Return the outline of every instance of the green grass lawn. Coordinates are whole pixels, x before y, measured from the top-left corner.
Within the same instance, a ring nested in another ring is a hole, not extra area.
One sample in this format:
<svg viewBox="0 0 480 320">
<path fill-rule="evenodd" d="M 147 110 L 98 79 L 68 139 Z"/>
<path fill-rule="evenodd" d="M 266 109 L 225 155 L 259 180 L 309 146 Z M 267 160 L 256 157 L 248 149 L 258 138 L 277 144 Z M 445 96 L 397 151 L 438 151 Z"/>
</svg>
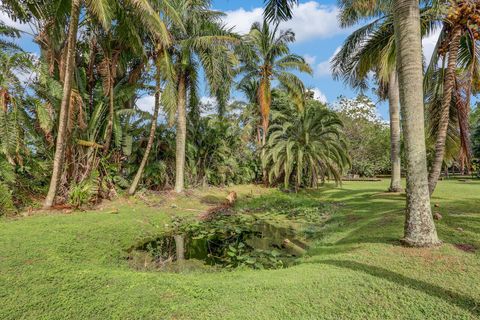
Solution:
<svg viewBox="0 0 480 320">
<path fill-rule="evenodd" d="M 239 193 L 238 209 L 256 207 L 266 211 L 278 202 L 306 207 L 334 201 L 341 204 L 321 230 L 321 236 L 315 241 L 301 264 L 290 268 L 270 271 L 244 270 L 213 272 L 197 271 L 181 274 L 158 272 L 141 272 L 131 269 L 125 259 L 125 250 L 144 238 L 161 234 L 173 215 L 195 216 L 206 210 L 208 195 L 221 196 L 222 190 L 204 190 L 176 199 L 168 195 L 149 198 L 147 202 L 142 200 L 124 199 L 105 205 L 104 210 L 66 214 L 43 213 L 15 219 L 5 218 L 0 221 L 0 319 L 424 319 L 480 319 L 480 254 L 462 251 L 454 245 L 467 244 L 480 249 L 480 181 L 464 182 L 452 180 L 440 182 L 432 202 L 433 209 L 444 216 L 437 224 L 438 232 L 445 245 L 431 249 L 406 248 L 399 245 L 403 229 L 404 195 L 384 194 L 389 182 L 347 182 L 340 188 L 327 187 L 298 194 L 287 194 L 251 186 L 234 187 Z M 109 207 L 119 208 L 119 214 L 109 214 Z"/>
</svg>

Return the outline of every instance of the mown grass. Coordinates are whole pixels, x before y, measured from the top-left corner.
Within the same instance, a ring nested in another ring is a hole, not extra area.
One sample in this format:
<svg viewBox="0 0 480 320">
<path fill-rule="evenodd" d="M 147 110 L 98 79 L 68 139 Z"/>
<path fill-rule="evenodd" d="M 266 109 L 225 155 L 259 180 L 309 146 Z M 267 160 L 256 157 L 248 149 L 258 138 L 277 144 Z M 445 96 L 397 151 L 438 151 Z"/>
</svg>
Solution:
<svg viewBox="0 0 480 320">
<path fill-rule="evenodd" d="M 258 214 L 273 215 L 268 209 L 280 203 L 306 208 L 328 202 L 341 203 L 321 230 L 303 263 L 291 268 L 271 271 L 240 270 L 211 273 L 193 272 L 184 274 L 141 272 L 130 269 L 125 259 L 125 250 L 147 237 L 160 234 L 170 222 L 172 215 L 196 216 L 225 194 L 223 190 L 196 191 L 193 195 L 176 198 L 164 196 L 149 198 L 147 204 L 141 200 L 120 200 L 110 204 L 103 210 L 65 214 L 42 213 L 27 217 L 0 220 L 0 319 L 421 319 L 475 319 L 480 317 L 480 257 L 478 252 L 470 253 L 457 249 L 454 244 L 468 244 L 480 249 L 480 182 L 463 182 L 452 180 L 441 182 L 432 202 L 444 218 L 436 224 L 444 246 L 431 249 L 406 248 L 399 245 L 403 227 L 404 196 L 384 194 L 388 182 L 346 182 L 342 188 L 327 187 L 297 194 L 286 194 L 251 186 L 234 187 L 241 194 L 237 209 L 255 208 Z M 119 214 L 109 214 L 109 207 L 119 208 Z"/>
</svg>

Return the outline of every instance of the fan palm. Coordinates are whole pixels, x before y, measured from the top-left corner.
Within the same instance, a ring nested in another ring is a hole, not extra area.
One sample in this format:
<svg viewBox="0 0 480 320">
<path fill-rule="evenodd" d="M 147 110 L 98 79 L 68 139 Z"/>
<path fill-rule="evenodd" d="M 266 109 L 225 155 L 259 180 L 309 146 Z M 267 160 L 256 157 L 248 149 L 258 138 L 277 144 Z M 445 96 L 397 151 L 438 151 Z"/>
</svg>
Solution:
<svg viewBox="0 0 480 320">
<path fill-rule="evenodd" d="M 303 184 L 310 187 L 315 187 L 319 179 L 332 178 L 337 182 L 341 181 L 341 177 L 350 164 L 346 144 L 342 130 L 342 123 L 336 114 L 323 106 L 307 103 L 303 110 L 292 108 L 286 112 L 275 112 L 276 123 L 271 126 L 270 133 L 263 161 L 268 169 L 270 183 L 283 178 L 284 188 L 288 188 L 293 174 L 294 178 L 296 191 Z"/>
</svg>

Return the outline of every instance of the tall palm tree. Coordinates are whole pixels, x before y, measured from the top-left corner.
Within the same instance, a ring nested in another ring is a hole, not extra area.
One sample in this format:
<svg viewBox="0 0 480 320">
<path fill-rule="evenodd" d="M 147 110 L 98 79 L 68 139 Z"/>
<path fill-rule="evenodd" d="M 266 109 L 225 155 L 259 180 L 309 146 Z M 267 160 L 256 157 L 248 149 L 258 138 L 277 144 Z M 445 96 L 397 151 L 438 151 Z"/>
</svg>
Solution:
<svg viewBox="0 0 480 320">
<path fill-rule="evenodd" d="M 211 1 L 207 0 L 194 1 L 180 0 L 173 0 L 172 6 L 178 14 L 183 24 L 182 29 L 172 24 L 172 31 L 175 41 L 171 50 L 176 80 L 167 83 L 163 97 L 164 103 L 170 115 L 176 114 L 176 171 L 175 190 L 178 194 L 184 190 L 185 150 L 187 135 L 187 103 L 191 106 L 195 106 L 199 102 L 197 82 L 200 68 L 203 69 L 211 95 L 216 97 L 220 109 L 226 104 L 233 75 L 233 65 L 235 61 L 230 46 L 238 41 L 238 37 L 229 30 L 225 29 L 221 20 L 223 13 L 211 10 Z"/>
<path fill-rule="evenodd" d="M 60 107 L 60 112 L 58 120 L 58 127 L 55 152 L 51 180 L 48 192 L 44 202 L 44 208 L 50 208 L 54 203 L 61 174 L 63 164 L 65 145 L 65 138 L 69 105 L 70 103 L 71 93 L 73 81 L 73 71 L 75 63 L 76 46 L 77 38 L 77 32 L 79 23 L 80 7 L 81 7 L 80 0 L 72 0 L 69 26 L 68 30 L 67 45 L 66 59 L 64 75 L 65 75 L 63 89 L 63 94 Z"/>
<path fill-rule="evenodd" d="M 292 71 L 297 71 L 312 74 L 312 69 L 305 61 L 303 57 L 290 53 L 289 44 L 295 42 L 295 35 L 291 30 L 279 31 L 279 22 L 272 27 L 268 22 L 264 21 L 262 24 L 258 23 L 253 24 L 249 33 L 245 37 L 245 45 L 241 49 L 240 55 L 242 64 L 238 71 L 244 74 L 240 84 L 251 81 L 251 79 L 258 79 L 258 89 L 257 94 L 258 104 L 260 108 L 261 122 L 261 147 L 266 146 L 268 130 L 270 118 L 270 112 L 272 97 L 272 82 L 276 80 L 290 93 L 292 97 L 303 97 L 305 90 L 303 83 Z M 264 169 L 264 179 L 267 183 L 267 175 Z M 262 150 L 262 159 L 264 156 L 264 150 Z"/>
<path fill-rule="evenodd" d="M 381 98 L 387 98 L 389 102 L 392 176 L 389 190 L 395 192 L 401 190 L 400 110 L 399 101 L 398 76 L 396 69 L 396 54 L 395 37 L 391 7 L 387 6 L 370 10 L 365 6 L 359 6 L 359 2 L 341 1 L 341 12 L 339 16 L 342 26 L 351 27 L 360 17 L 375 18 L 372 22 L 360 28 L 351 34 L 346 40 L 340 51 L 336 54 L 332 62 L 332 69 L 334 77 L 343 79 L 348 85 L 361 90 L 367 88 L 370 72 L 374 72 L 379 87 L 378 93 Z M 428 6 L 421 11 L 421 28 L 422 38 L 430 35 L 438 27 L 438 10 Z"/>
<path fill-rule="evenodd" d="M 407 176 L 407 205 L 404 235 L 404 242 L 409 245 L 422 247 L 440 244 L 431 212 L 427 175 L 427 170 L 423 102 L 423 84 L 421 34 L 419 4 L 417 0 L 393 0 L 394 23 L 397 52 L 397 67 L 399 75 L 400 97 L 405 141 Z"/>
<path fill-rule="evenodd" d="M 332 61 L 332 70 L 334 78 L 340 78 L 353 87 L 362 90 L 366 87 L 370 72 L 374 71 L 379 85 L 379 94 L 382 98 L 386 96 L 389 102 L 390 124 L 391 170 L 391 179 L 389 191 L 398 192 L 402 190 L 401 183 L 401 142 L 399 92 L 396 68 L 395 42 L 393 28 L 393 21 L 387 11 L 384 16 L 362 27 L 350 35 Z M 343 6 L 340 16 L 344 26 L 350 26 L 351 22 L 345 15 L 350 14 L 353 9 L 349 6 Z"/>
<path fill-rule="evenodd" d="M 445 157 L 446 143 L 450 119 L 452 101 L 455 101 L 455 89 L 458 77 L 459 55 L 463 46 L 463 63 L 465 68 L 465 57 L 471 56 L 466 59 L 471 61 L 478 60 L 476 50 L 480 23 L 477 18 L 480 14 L 480 5 L 477 1 L 453 1 L 449 3 L 448 13 L 445 18 L 444 25 L 434 57 L 427 72 L 427 80 L 438 68 L 438 57 L 442 58 L 444 69 L 443 76 L 438 78 L 443 81 L 442 87 L 442 101 L 440 108 L 438 125 L 436 129 L 435 154 L 429 176 L 429 193 L 433 193 L 437 184 Z M 469 63 L 467 72 L 470 79 L 466 83 L 466 99 L 469 103 L 474 78 L 478 76 L 478 62 Z M 463 126 L 459 129 L 465 130 Z"/>
<path fill-rule="evenodd" d="M 421 24 L 419 2 L 415 0 L 398 0 L 388 1 L 357 0 L 353 2 L 352 10 L 346 14 L 350 21 L 358 21 L 366 16 L 375 17 L 381 16 L 385 12 L 393 12 L 397 70 L 399 79 L 401 111 L 404 131 L 407 175 L 407 202 L 404 241 L 409 245 L 418 246 L 426 246 L 437 245 L 439 242 L 431 212 L 428 188 L 426 154 L 424 119 L 423 104 L 423 87 L 422 82 L 423 76 L 421 38 Z"/>
<path fill-rule="evenodd" d="M 265 5 L 264 14 L 267 21 L 285 21 L 291 19 L 293 15 L 292 10 L 294 6 L 298 4 L 298 0 L 264 0 Z"/>
<path fill-rule="evenodd" d="M 144 152 L 140 165 L 132 183 L 129 188 L 128 193 L 131 195 L 135 194 L 137 188 L 148 160 L 150 153 L 151 149 L 152 149 L 156 131 L 159 111 L 160 107 L 161 83 L 161 75 L 159 63 L 158 58 L 156 60 L 155 77 L 156 86 L 155 84 L 154 104 L 154 109 L 152 117 L 151 124 L 147 146 Z"/>
</svg>

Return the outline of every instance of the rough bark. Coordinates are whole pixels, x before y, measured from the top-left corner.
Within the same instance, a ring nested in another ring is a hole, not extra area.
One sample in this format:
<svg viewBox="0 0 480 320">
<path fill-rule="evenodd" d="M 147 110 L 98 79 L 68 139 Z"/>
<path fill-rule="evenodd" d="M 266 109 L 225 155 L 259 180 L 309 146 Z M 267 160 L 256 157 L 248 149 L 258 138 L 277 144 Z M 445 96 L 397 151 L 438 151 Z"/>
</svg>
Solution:
<svg viewBox="0 0 480 320">
<path fill-rule="evenodd" d="M 109 113 L 106 131 L 105 137 L 106 135 L 104 146 L 104 154 L 107 154 L 109 151 L 111 143 L 113 130 L 114 112 L 115 112 L 114 103 L 114 88 L 113 83 L 114 79 L 112 78 L 110 83 L 109 96 Z"/>
<path fill-rule="evenodd" d="M 175 243 L 176 247 L 176 257 L 177 261 L 181 261 L 185 260 L 185 237 L 182 235 L 175 235 L 174 238 Z"/>
<path fill-rule="evenodd" d="M 129 189 L 129 194 L 132 195 L 135 193 L 147 162 L 150 153 L 153 145 L 157 124 L 158 115 L 160 106 L 160 79 L 159 72 L 157 69 L 156 82 L 155 101 L 154 112 L 152 117 L 152 121 L 147 146 L 144 154 L 139 168 L 132 183 Z"/>
<path fill-rule="evenodd" d="M 404 243 L 411 246 L 426 247 L 440 244 L 431 211 L 429 192 L 428 187 L 424 119 L 423 90 L 422 55 L 420 25 L 419 0 L 394 0 L 394 21 L 397 50 L 397 62 L 399 81 L 401 110 L 404 134 L 406 157 L 407 179 L 407 195 L 406 216 L 404 232 Z"/>
<path fill-rule="evenodd" d="M 177 117 L 176 140 L 176 171 L 175 192 L 179 193 L 183 192 L 184 188 L 184 181 L 185 159 L 186 137 L 186 81 L 184 75 L 180 74 L 179 76 L 178 91 Z"/>
<path fill-rule="evenodd" d="M 68 34 L 67 57 L 65 67 L 65 76 L 63 88 L 63 93 L 60 108 L 60 112 L 58 120 L 58 129 L 51 181 L 50 183 L 49 190 L 44 203 L 44 208 L 50 208 L 54 203 L 57 192 L 59 182 L 63 167 L 63 160 L 64 160 L 66 128 L 68 119 L 69 109 L 75 64 L 75 57 L 77 34 L 80 10 L 80 0 L 73 0 L 71 8 L 71 17 Z"/>
<path fill-rule="evenodd" d="M 445 146 L 449 122 L 449 115 L 453 89 L 455 84 L 455 77 L 460 41 L 462 33 L 462 28 L 458 26 L 453 29 L 452 36 L 450 40 L 449 48 L 447 69 L 446 69 L 443 88 L 443 94 L 441 108 L 441 112 L 436 141 L 435 146 L 435 155 L 429 177 L 429 193 L 432 195 L 436 187 L 441 171 L 445 153 Z"/>
<path fill-rule="evenodd" d="M 389 77 L 389 86 L 388 91 L 389 103 L 390 125 L 391 158 L 391 181 L 389 191 L 392 192 L 398 192 L 402 191 L 401 180 L 401 143 L 400 120 L 400 108 L 399 93 L 398 80 L 396 72 L 392 72 Z"/>
</svg>

